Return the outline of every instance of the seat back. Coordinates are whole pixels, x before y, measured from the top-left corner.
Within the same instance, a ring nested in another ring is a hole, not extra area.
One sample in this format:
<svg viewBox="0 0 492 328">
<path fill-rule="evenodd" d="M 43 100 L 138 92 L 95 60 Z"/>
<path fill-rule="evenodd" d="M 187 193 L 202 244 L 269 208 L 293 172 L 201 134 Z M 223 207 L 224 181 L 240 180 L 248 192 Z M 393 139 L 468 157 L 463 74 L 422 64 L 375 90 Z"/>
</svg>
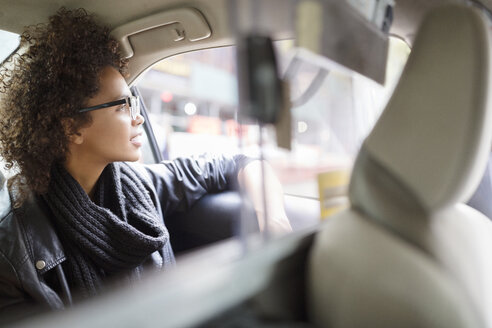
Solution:
<svg viewBox="0 0 492 328">
<path fill-rule="evenodd" d="M 478 10 L 465 6 L 453 5 L 434 9 L 423 21 L 404 71 L 390 101 L 375 127 L 362 146 L 353 170 L 349 193 L 351 208 L 334 217 L 316 239 L 309 263 L 309 306 L 313 322 L 324 327 L 491 327 L 492 323 L 490 312 L 492 289 L 492 257 L 486 255 L 492 250 L 492 224 L 487 218 L 460 202 L 466 201 L 478 184 L 485 167 L 491 144 L 492 122 L 490 107 L 490 44 L 486 19 Z"/>
<path fill-rule="evenodd" d="M 241 195 L 236 191 L 226 191 L 219 193 L 206 195 L 196 202 L 190 210 L 185 213 L 178 213 L 166 218 L 166 226 L 169 231 L 174 253 L 178 255 L 228 238 L 240 237 L 241 231 L 246 234 L 257 233 L 259 229 L 254 210 L 251 204 L 246 203 L 242 209 Z M 305 229 L 317 225 L 320 216 L 319 212 L 320 208 L 319 201 L 288 195 L 284 195 L 284 203 L 287 216 L 294 231 Z M 247 224 L 240 228 L 240 222 L 242 214 L 248 219 Z"/>
</svg>

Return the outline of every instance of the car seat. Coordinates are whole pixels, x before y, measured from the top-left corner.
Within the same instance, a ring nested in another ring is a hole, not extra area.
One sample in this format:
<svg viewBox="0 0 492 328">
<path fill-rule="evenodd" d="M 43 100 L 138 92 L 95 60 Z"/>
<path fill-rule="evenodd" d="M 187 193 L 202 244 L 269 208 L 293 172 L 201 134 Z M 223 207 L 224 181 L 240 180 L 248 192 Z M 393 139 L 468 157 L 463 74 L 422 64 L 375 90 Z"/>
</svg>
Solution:
<svg viewBox="0 0 492 328">
<path fill-rule="evenodd" d="M 350 208 L 334 216 L 316 237 L 308 263 L 308 306 L 310 321 L 321 327 L 492 327 L 492 224 L 484 215 L 462 203 L 470 197 L 482 176 L 490 150 L 492 129 L 490 101 L 490 45 L 487 19 L 479 10 L 470 6 L 450 5 L 435 9 L 424 18 L 417 34 L 411 54 L 397 86 L 376 126 L 362 145 L 354 166 L 349 190 Z"/>
<path fill-rule="evenodd" d="M 259 231 L 254 209 L 250 203 L 246 203 L 243 210 L 240 192 L 231 190 L 215 194 L 206 195 L 196 202 L 190 210 L 185 213 L 177 213 L 164 219 L 170 234 L 171 244 L 176 255 L 180 255 L 204 246 L 229 238 L 240 236 L 240 225 L 241 215 L 246 215 L 249 225 L 243 228 L 246 234 L 254 233 Z M 287 216 L 294 231 L 305 229 L 314 226 L 319 222 L 320 208 L 319 201 L 290 195 L 284 195 L 284 203 Z"/>
</svg>

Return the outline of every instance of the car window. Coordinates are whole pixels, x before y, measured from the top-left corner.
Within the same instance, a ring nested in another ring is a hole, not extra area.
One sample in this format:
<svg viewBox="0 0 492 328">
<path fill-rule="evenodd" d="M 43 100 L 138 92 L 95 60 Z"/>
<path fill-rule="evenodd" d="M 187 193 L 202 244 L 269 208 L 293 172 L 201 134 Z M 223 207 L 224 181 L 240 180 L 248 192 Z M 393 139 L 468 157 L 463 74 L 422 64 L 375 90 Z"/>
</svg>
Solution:
<svg viewBox="0 0 492 328">
<path fill-rule="evenodd" d="M 361 143 L 379 116 L 399 76 L 410 50 L 406 44 L 398 39 L 392 37 L 390 42 L 386 84 L 382 86 L 357 74 L 345 75 L 334 71 L 330 72 L 313 94 L 306 99 L 304 93 L 311 84 L 319 69 L 313 64 L 303 61 L 289 80 L 291 97 L 295 106 L 291 109 L 293 130 L 292 151 L 287 151 L 276 146 L 275 131 L 271 128 L 267 131 L 264 146 L 265 156 L 275 169 L 282 183 L 286 194 L 314 198 L 320 197 L 318 182 L 320 174 L 333 178 L 333 172 L 347 176 Z M 242 126 L 242 141 L 238 139 L 238 125 L 235 120 L 237 107 L 237 88 L 235 58 L 235 47 L 225 47 L 197 51 L 174 56 L 157 63 L 138 81 L 137 86 L 145 103 L 161 154 L 166 159 L 206 152 L 217 153 L 233 153 L 240 152 L 257 157 L 259 153 L 259 129 L 253 125 Z M 291 63 L 295 50 L 293 40 L 277 41 L 275 45 L 278 57 L 280 72 L 285 73 Z M 348 179 L 342 183 L 342 193 L 347 183 Z"/>
<path fill-rule="evenodd" d="M 217 153 L 223 151 L 231 153 L 237 151 L 237 135 L 235 135 L 235 114 L 237 106 L 237 88 L 235 62 L 235 47 L 230 47 L 203 50 L 179 55 L 163 60 L 152 67 L 139 81 L 137 85 L 147 109 L 154 133 L 164 159 L 206 152 Z"/>
<path fill-rule="evenodd" d="M 0 62 L 2 62 L 15 50 L 16 50 L 19 45 L 20 40 L 19 39 L 19 35 L 14 33 L 2 30 L 0 30 L 0 43 L 3 47 L 0 47 Z"/>
<path fill-rule="evenodd" d="M 0 44 L 2 45 L 0 48 L 0 63 L 3 63 L 7 59 L 10 54 L 16 50 L 19 45 L 19 35 L 17 34 L 2 30 L 0 30 Z M 5 163 L 0 156 L 0 172 L 5 176 L 11 176 L 13 173 L 13 171 L 9 171 L 5 169 Z"/>
</svg>

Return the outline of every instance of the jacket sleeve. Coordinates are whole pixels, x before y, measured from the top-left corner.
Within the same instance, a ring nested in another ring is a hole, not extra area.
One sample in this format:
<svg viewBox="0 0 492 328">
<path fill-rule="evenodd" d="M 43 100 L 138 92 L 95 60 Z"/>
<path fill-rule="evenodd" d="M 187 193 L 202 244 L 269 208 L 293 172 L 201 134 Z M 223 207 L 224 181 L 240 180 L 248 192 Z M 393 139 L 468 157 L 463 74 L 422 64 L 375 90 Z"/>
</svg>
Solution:
<svg viewBox="0 0 492 328">
<path fill-rule="evenodd" d="M 198 200 L 206 194 L 219 192 L 237 187 L 237 176 L 239 171 L 250 162 L 254 160 L 243 155 L 237 155 L 232 157 L 224 156 L 201 155 L 201 156 L 186 158 L 180 158 L 170 161 L 164 161 L 158 164 L 147 165 L 146 168 L 154 186 L 161 205 L 161 209 L 165 216 L 177 211 L 186 211 Z"/>
</svg>

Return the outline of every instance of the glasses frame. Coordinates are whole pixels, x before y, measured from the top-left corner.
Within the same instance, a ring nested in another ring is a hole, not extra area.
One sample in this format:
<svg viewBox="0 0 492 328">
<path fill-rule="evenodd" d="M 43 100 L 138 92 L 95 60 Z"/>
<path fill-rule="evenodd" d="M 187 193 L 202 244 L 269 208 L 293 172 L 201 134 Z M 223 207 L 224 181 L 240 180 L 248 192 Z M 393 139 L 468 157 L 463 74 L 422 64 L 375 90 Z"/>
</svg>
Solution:
<svg viewBox="0 0 492 328">
<path fill-rule="evenodd" d="M 107 108 L 122 104 L 126 104 L 128 106 L 130 114 L 132 120 L 136 120 L 137 117 L 140 113 L 140 97 L 132 95 L 121 99 L 101 104 L 85 108 L 79 109 L 78 112 L 81 113 L 87 112 L 100 109 Z"/>
</svg>

